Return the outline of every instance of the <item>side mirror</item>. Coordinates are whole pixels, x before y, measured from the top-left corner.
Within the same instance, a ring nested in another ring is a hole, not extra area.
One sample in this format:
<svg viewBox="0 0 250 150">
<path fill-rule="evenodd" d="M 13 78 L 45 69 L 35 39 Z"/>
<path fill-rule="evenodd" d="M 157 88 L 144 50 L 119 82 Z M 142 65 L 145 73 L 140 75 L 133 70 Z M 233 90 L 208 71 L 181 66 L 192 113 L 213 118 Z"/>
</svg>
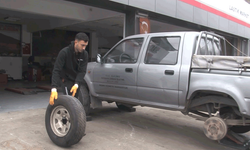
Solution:
<svg viewBox="0 0 250 150">
<path fill-rule="evenodd" d="M 102 63 L 102 59 L 100 54 L 97 54 L 97 63 Z"/>
</svg>

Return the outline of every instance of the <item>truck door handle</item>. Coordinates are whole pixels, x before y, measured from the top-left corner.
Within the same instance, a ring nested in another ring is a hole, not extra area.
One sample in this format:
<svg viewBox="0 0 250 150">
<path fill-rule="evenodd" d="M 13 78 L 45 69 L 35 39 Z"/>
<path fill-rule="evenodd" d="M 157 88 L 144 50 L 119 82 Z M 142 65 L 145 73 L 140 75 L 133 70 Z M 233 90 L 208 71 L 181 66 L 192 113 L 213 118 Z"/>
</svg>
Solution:
<svg viewBox="0 0 250 150">
<path fill-rule="evenodd" d="M 133 69 L 131 68 L 125 68 L 125 71 L 128 72 L 133 72 Z"/>
<path fill-rule="evenodd" d="M 165 75 L 174 75 L 174 70 L 165 70 Z"/>
</svg>

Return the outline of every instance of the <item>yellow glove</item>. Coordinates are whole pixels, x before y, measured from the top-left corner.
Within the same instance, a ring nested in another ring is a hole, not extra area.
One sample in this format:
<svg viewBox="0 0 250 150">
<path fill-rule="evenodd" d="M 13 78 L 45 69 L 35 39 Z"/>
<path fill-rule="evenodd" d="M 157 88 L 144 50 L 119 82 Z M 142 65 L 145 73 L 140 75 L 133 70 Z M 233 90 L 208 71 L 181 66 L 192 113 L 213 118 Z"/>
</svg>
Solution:
<svg viewBox="0 0 250 150">
<path fill-rule="evenodd" d="M 78 84 L 76 84 L 73 86 L 72 87 L 70 91 L 71 92 L 73 97 L 74 97 L 76 93 L 78 88 Z M 73 93 L 72 94 L 72 92 L 73 92 Z"/>
<path fill-rule="evenodd" d="M 54 105 L 54 99 L 57 99 L 58 98 L 58 94 L 56 89 L 52 89 L 51 91 L 50 102 L 49 100 L 50 105 Z"/>
</svg>

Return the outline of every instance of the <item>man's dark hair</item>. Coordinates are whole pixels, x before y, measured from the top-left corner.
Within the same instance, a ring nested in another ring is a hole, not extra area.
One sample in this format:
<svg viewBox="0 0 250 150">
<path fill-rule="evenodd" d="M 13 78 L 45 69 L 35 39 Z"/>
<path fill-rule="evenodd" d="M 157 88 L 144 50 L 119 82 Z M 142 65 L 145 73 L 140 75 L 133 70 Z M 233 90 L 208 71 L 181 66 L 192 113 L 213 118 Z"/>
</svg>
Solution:
<svg viewBox="0 0 250 150">
<path fill-rule="evenodd" d="M 84 42 L 88 42 L 89 40 L 88 36 L 84 33 L 83 32 L 79 32 L 81 33 L 76 34 L 75 39 L 79 41 L 83 40 Z"/>
</svg>

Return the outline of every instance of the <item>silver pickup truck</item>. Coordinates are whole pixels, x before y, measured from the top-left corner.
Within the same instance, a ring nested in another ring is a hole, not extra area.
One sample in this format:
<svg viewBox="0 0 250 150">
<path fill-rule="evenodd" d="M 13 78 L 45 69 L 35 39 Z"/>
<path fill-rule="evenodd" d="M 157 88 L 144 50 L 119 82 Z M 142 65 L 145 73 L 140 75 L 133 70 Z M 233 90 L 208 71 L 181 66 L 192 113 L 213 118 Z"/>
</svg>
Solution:
<svg viewBox="0 0 250 150">
<path fill-rule="evenodd" d="M 204 133 L 209 139 L 216 140 L 220 140 L 224 138 L 229 130 L 238 133 L 244 133 L 250 131 L 250 92 L 248 87 L 250 86 L 250 58 L 242 56 L 227 56 L 226 51 L 226 40 L 222 36 L 204 31 L 200 32 L 170 32 L 135 35 L 125 38 L 119 42 L 103 56 L 97 55 L 97 62 L 89 62 L 85 79 L 87 87 L 85 90 L 89 93 L 90 106 L 93 108 L 101 106 L 101 101 L 116 102 L 117 108 L 139 106 L 143 106 L 180 111 L 184 114 L 195 118 L 204 121 Z"/>
</svg>

